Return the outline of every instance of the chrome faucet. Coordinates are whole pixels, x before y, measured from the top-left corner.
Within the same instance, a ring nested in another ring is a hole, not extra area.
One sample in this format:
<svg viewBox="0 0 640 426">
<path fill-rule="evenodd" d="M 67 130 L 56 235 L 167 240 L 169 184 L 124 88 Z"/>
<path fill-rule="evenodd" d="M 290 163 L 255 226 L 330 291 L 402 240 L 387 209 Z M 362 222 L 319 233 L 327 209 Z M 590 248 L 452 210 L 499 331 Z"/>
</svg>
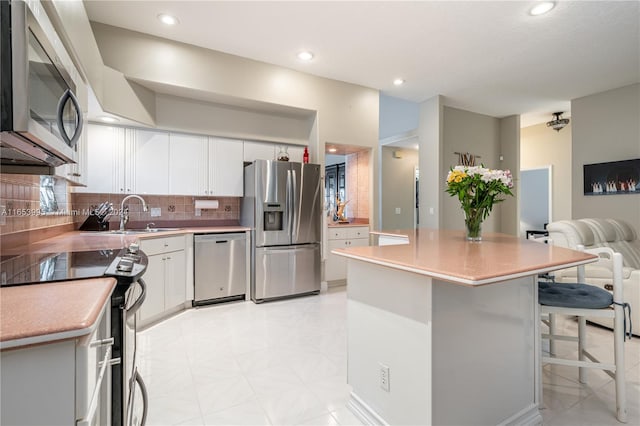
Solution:
<svg viewBox="0 0 640 426">
<path fill-rule="evenodd" d="M 120 210 L 120 224 L 119 231 L 125 231 L 125 226 L 129 219 L 128 212 L 128 208 L 125 209 L 124 204 L 128 199 L 132 198 L 136 198 L 140 200 L 142 204 L 144 212 L 148 211 L 147 205 L 144 199 L 140 196 L 132 194 L 124 197 L 121 203 Z"/>
</svg>

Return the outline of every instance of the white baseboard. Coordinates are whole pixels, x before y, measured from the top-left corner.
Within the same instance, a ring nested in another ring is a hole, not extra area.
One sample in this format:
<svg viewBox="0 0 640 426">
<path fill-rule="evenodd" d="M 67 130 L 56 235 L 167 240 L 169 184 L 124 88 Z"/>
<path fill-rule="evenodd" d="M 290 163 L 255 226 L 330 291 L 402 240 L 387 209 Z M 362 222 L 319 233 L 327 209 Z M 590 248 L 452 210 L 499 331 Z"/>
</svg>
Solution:
<svg viewBox="0 0 640 426">
<path fill-rule="evenodd" d="M 347 404 L 347 408 L 365 425 L 388 426 L 388 423 L 374 411 L 360 398 L 352 392 L 350 394 L 350 398 Z"/>
<path fill-rule="evenodd" d="M 510 425 L 535 426 L 542 425 L 542 417 L 539 410 L 538 404 L 531 404 L 530 406 L 524 409 L 510 417 L 500 424 L 506 426 Z"/>
</svg>

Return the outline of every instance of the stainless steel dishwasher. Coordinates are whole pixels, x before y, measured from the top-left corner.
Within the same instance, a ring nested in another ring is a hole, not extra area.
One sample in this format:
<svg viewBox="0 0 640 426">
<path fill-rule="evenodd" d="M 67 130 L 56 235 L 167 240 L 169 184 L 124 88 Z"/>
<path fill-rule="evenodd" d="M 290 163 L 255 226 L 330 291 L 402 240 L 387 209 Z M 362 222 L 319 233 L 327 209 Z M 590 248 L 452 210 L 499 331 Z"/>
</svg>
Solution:
<svg viewBox="0 0 640 426">
<path fill-rule="evenodd" d="M 222 234 L 195 234 L 194 239 L 194 300 L 193 305 L 199 305 L 223 302 L 232 300 L 243 299 L 246 292 L 246 233 L 224 233 Z"/>
</svg>

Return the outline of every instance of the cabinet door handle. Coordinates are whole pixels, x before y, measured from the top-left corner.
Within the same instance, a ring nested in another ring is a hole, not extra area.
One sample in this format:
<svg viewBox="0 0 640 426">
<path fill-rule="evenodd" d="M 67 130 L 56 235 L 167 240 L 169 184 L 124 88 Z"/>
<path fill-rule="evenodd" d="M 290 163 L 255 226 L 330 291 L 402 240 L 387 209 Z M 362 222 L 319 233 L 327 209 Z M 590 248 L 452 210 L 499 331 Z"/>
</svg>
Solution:
<svg viewBox="0 0 640 426">
<path fill-rule="evenodd" d="M 171 257 L 167 257 L 166 260 L 171 260 Z"/>
</svg>

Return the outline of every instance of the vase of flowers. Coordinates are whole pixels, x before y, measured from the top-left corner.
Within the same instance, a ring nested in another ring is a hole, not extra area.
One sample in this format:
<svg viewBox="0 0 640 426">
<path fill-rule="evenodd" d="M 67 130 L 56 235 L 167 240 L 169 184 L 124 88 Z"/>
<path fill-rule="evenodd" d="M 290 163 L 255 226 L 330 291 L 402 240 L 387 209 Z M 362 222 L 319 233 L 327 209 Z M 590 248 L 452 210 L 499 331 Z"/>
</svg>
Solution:
<svg viewBox="0 0 640 426">
<path fill-rule="evenodd" d="M 510 170 L 495 170 L 486 168 L 482 166 L 456 166 L 450 169 L 447 178 L 447 192 L 452 196 L 457 196 L 465 213 L 466 238 L 471 241 L 478 241 L 482 240 L 481 229 L 483 220 L 489 216 L 494 204 L 504 201 L 503 195 L 512 195 L 513 182 Z"/>
</svg>

